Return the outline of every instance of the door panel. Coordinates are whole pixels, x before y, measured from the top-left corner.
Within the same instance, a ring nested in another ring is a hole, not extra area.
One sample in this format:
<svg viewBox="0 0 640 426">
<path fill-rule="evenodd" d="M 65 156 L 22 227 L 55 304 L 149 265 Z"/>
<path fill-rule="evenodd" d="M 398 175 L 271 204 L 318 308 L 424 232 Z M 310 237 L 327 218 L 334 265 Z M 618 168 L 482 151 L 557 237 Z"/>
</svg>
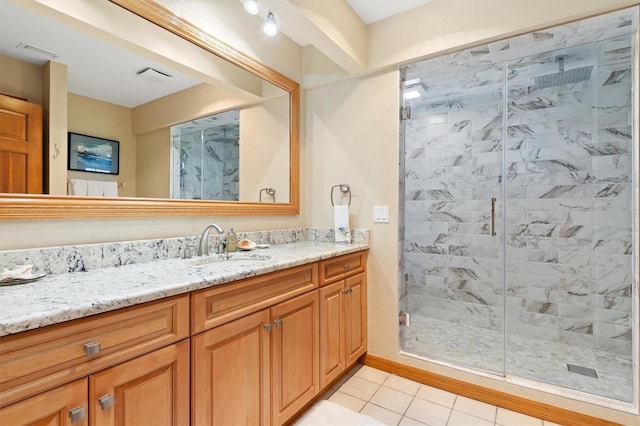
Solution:
<svg viewBox="0 0 640 426">
<path fill-rule="evenodd" d="M 343 308 L 343 300 L 344 280 L 324 286 L 319 289 L 320 311 L 320 387 L 323 388 L 342 373 L 346 367 L 345 362 L 344 334 L 345 312 Z"/>
<path fill-rule="evenodd" d="M 344 298 L 345 337 L 346 365 L 349 366 L 355 363 L 361 355 L 365 353 L 367 345 L 367 312 L 366 308 L 367 298 L 367 278 L 366 274 L 360 274 L 346 279 L 346 287 L 347 293 Z"/>
<path fill-rule="evenodd" d="M 92 425 L 127 425 L 131 426 L 144 425 L 189 425 L 189 341 L 184 341 L 179 343 L 169 346 L 95 374 L 90 377 L 90 385 L 89 396 Z M 100 403 L 100 398 L 112 398 L 110 403 Z"/>
<path fill-rule="evenodd" d="M 506 292 L 508 296 L 506 332 L 507 342 L 507 373 L 566 387 L 578 389 L 629 402 L 633 401 L 632 341 L 633 337 L 632 304 L 634 250 L 634 190 L 634 158 L 638 158 L 632 134 L 633 84 L 632 37 L 626 36 L 537 54 L 509 62 L 508 101 L 507 192 L 510 197 L 506 207 Z M 545 357 L 533 356 L 530 349 L 533 345 Z"/>
<path fill-rule="evenodd" d="M 43 190 L 43 182 L 42 107 L 22 100 L 4 95 L 0 95 L 0 193 L 30 193 L 41 194 Z"/>
<path fill-rule="evenodd" d="M 89 424 L 87 401 L 87 379 L 84 378 L 50 390 L 0 409 L 0 425 L 51 426 L 85 426 Z M 75 409 L 84 413 L 77 421 L 71 424 L 70 411 Z"/>
<path fill-rule="evenodd" d="M 502 224 L 503 174 L 504 64 L 483 63 L 470 65 L 467 61 L 475 55 L 452 54 L 407 66 L 403 91 L 405 105 L 411 108 L 411 117 L 402 122 L 404 137 L 404 242 L 403 247 L 404 291 L 401 302 L 404 310 L 410 314 L 411 326 L 403 328 L 403 349 L 410 353 L 502 374 L 504 367 L 503 311 L 504 307 L 504 257 Z"/>
<path fill-rule="evenodd" d="M 266 309 L 196 335 L 192 337 L 192 394 L 193 423 L 197 425 L 268 425 L 270 421 L 270 333 L 264 327 L 270 320 L 269 310 Z"/>
<path fill-rule="evenodd" d="M 278 425 L 285 422 L 315 396 L 319 390 L 319 338 L 318 291 L 316 290 L 282 303 L 271 308 L 272 318 L 274 322 L 273 333 L 273 347 L 272 374 L 273 386 L 272 401 L 273 424 Z"/>
</svg>

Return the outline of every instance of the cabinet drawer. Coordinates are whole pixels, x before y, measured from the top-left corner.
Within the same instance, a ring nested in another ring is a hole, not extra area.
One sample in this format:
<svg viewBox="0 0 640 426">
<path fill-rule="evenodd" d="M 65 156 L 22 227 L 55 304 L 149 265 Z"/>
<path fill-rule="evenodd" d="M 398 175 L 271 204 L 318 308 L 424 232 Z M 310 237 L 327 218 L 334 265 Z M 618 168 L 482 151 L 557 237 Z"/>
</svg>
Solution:
<svg viewBox="0 0 640 426">
<path fill-rule="evenodd" d="M 187 337 L 189 333 L 188 320 L 189 296 L 185 295 L 67 322 L 44 328 L 25 332 L 0 338 L 0 406 L 52 387 L 89 374 Z"/>
<path fill-rule="evenodd" d="M 193 293 L 192 298 L 192 333 L 197 333 L 230 321 L 314 289 L 318 287 L 318 267 L 316 262 L 260 276 L 234 282 Z"/>
<path fill-rule="evenodd" d="M 344 255 L 335 258 L 324 260 L 320 262 L 320 286 L 357 274 L 366 270 L 367 251 L 358 252 Z"/>
</svg>

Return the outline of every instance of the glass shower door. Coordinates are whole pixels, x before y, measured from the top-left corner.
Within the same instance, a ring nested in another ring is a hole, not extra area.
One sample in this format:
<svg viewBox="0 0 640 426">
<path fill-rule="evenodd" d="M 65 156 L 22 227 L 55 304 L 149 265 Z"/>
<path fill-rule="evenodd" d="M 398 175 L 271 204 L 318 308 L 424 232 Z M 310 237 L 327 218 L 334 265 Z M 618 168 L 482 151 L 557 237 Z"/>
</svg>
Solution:
<svg viewBox="0 0 640 426">
<path fill-rule="evenodd" d="M 633 247 L 633 179 L 632 108 L 632 35 L 625 36 L 527 57 L 508 62 L 507 178 L 506 229 L 507 373 L 629 402 L 633 401 L 632 313 Z"/>
<path fill-rule="evenodd" d="M 582 398 L 587 394 L 608 398 L 626 408 L 637 402 L 638 354 L 638 199 L 637 102 L 638 6 L 421 61 L 404 67 L 403 104 L 410 108 L 402 125 L 402 248 L 401 307 L 409 326 L 401 328 L 402 354 L 500 374 L 526 385 L 553 384 L 566 395 Z"/>
<path fill-rule="evenodd" d="M 402 349 L 411 354 L 502 374 L 504 367 L 504 326 L 502 209 L 504 67 L 490 63 L 469 65 L 468 58 L 463 55 L 451 55 L 406 66 L 403 93 L 405 106 L 410 108 L 410 117 L 404 121 L 404 175 L 403 308 L 410 318 L 411 326 L 403 329 Z"/>
</svg>

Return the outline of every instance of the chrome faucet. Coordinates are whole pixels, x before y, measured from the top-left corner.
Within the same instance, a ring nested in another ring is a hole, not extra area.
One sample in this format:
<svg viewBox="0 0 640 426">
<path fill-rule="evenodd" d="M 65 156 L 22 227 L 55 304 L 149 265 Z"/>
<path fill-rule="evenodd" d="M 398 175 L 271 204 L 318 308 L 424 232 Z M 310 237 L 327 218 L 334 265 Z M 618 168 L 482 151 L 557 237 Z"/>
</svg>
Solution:
<svg viewBox="0 0 640 426">
<path fill-rule="evenodd" d="M 209 236 L 209 232 L 213 227 L 220 235 L 224 234 L 224 230 L 220 226 L 216 224 L 211 224 L 206 227 L 203 232 L 200 238 L 197 256 L 205 256 L 209 254 L 208 240 Z"/>
</svg>

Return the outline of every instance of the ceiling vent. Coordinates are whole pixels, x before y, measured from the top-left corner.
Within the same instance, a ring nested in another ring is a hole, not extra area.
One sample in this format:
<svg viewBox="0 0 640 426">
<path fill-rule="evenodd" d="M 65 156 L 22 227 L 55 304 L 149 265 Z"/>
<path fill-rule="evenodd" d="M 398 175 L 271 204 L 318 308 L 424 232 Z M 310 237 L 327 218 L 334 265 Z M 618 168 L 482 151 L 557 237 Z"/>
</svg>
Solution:
<svg viewBox="0 0 640 426">
<path fill-rule="evenodd" d="M 38 55 L 46 57 L 51 60 L 56 59 L 58 55 L 52 52 L 32 45 L 22 42 L 15 47 L 17 48 L 21 48 L 32 53 L 38 54 Z"/>
<path fill-rule="evenodd" d="M 151 82 L 156 83 L 162 83 L 167 81 L 173 78 L 173 76 L 169 74 L 163 72 L 150 67 L 138 72 L 137 75 L 142 78 Z"/>
</svg>

